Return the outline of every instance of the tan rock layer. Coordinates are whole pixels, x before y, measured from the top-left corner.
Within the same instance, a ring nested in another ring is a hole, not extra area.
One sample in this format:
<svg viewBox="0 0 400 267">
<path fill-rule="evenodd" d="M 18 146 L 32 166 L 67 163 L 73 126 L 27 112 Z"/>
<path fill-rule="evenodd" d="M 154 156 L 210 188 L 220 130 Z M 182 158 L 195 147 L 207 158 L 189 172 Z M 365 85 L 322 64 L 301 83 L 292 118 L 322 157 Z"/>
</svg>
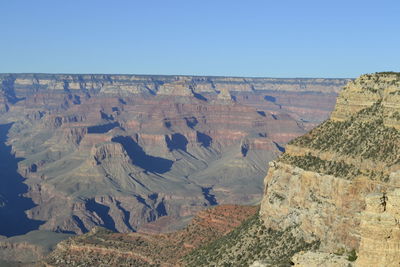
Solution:
<svg viewBox="0 0 400 267">
<path fill-rule="evenodd" d="M 400 129 L 400 116 L 397 116 L 398 112 L 400 109 L 400 95 L 399 91 L 400 83 L 400 77 L 396 74 L 386 74 L 368 75 L 369 74 L 361 76 L 355 80 L 348 83 L 344 88 L 337 100 L 336 106 L 331 118 L 332 120 L 343 121 L 349 118 L 351 115 L 380 101 L 384 107 L 385 117 L 385 124 L 389 127 L 395 127 L 396 129 Z"/>
<path fill-rule="evenodd" d="M 357 248 L 360 240 L 359 231 L 360 218 L 359 213 L 365 208 L 364 196 L 371 192 L 384 191 L 388 186 L 365 178 L 356 179 L 351 181 L 329 175 L 322 175 L 314 172 L 306 171 L 297 167 L 277 162 L 270 164 L 269 172 L 265 180 L 265 196 L 262 201 L 260 212 L 266 226 L 275 229 L 285 229 L 289 227 L 298 225 L 304 232 L 304 237 L 306 241 L 321 240 L 321 250 L 328 252 L 334 252 L 344 247 L 349 249 Z"/>
<path fill-rule="evenodd" d="M 375 193 L 371 194 L 366 197 L 366 209 L 362 212 L 360 229 L 361 235 L 361 241 L 359 249 L 359 255 L 355 266 L 371 267 L 376 266 L 400 266 L 400 188 L 398 188 L 384 193 Z"/>
<path fill-rule="evenodd" d="M 262 201 L 260 213 L 267 227 L 271 227 L 275 229 L 283 229 L 293 226 L 298 226 L 302 230 L 300 234 L 307 240 L 321 240 L 320 251 L 330 253 L 345 249 L 347 251 L 360 248 L 359 266 L 398 266 L 398 232 L 396 207 L 398 203 L 397 194 L 388 192 L 399 186 L 400 177 L 398 155 L 392 155 L 389 163 L 372 158 L 364 159 L 356 155 L 348 156 L 326 150 L 321 150 L 289 145 L 286 151 L 287 155 L 296 157 L 316 159 L 315 166 L 322 167 L 331 161 L 340 161 L 357 166 L 360 170 L 380 170 L 390 179 L 372 180 L 364 176 L 348 177 L 337 177 L 320 173 L 316 170 L 308 171 L 296 166 L 296 160 L 290 166 L 279 160 L 270 164 L 268 174 L 265 179 L 265 193 Z M 350 82 L 339 95 L 335 109 L 330 119 L 334 121 L 348 121 L 352 115 L 361 110 L 374 105 L 379 109 L 377 114 L 382 117 L 385 127 L 393 127 L 398 129 L 400 124 L 397 115 L 400 111 L 400 75 L 395 73 L 378 73 L 370 75 L 364 75 L 354 81 Z M 387 209 L 384 213 L 378 213 L 382 208 L 379 198 L 386 192 L 390 202 L 386 203 Z M 363 116 L 353 117 L 371 121 L 379 119 L 366 112 Z M 306 144 L 318 137 L 309 134 L 304 139 L 298 139 Z M 337 140 L 344 141 L 336 136 L 328 141 Z M 370 194 L 376 197 L 364 198 Z M 340 137 L 341 133 L 335 132 Z M 334 143 L 329 145 L 334 148 Z M 392 140 L 394 144 L 398 140 Z M 307 164 L 303 164 L 307 169 Z"/>
</svg>

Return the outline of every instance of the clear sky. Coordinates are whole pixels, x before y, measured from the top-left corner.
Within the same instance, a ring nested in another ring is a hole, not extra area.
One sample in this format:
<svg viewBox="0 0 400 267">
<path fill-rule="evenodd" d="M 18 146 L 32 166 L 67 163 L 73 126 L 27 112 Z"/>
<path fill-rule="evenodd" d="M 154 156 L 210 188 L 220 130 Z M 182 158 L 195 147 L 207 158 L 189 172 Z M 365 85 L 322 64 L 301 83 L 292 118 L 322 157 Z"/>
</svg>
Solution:
<svg viewBox="0 0 400 267">
<path fill-rule="evenodd" d="M 156 0 L 0 0 L 0 72 L 96 73 L 172 74 L 283 77 L 355 77 L 363 73 L 382 71 L 400 71 L 400 0 L 314 0 Z"/>
</svg>

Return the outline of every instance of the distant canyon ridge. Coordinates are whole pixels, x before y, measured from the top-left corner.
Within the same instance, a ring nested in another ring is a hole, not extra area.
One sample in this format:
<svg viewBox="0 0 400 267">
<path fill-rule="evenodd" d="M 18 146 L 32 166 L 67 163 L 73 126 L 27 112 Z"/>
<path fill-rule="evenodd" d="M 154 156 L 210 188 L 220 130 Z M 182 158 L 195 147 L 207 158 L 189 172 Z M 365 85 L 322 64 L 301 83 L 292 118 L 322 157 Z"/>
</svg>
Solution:
<svg viewBox="0 0 400 267">
<path fill-rule="evenodd" d="M 351 79 L 293 79 L 183 76 L 28 74 L 0 74 L 0 234 L 7 237 L 24 234 L 33 230 L 48 230 L 63 233 L 84 233 L 98 225 L 118 232 L 145 231 L 168 231 L 182 227 L 195 213 L 209 206 L 221 204 L 252 204 L 262 200 L 263 182 L 269 162 L 282 153 L 287 142 L 305 133 L 329 117 L 339 91 Z"/>
</svg>

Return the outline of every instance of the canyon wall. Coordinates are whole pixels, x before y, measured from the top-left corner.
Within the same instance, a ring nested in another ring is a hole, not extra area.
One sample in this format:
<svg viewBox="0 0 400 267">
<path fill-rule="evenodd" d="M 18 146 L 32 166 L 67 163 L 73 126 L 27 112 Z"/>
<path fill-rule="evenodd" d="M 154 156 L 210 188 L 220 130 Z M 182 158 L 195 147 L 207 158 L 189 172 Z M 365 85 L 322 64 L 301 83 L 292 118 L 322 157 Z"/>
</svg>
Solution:
<svg viewBox="0 0 400 267">
<path fill-rule="evenodd" d="M 320 241 L 319 252 L 324 253 L 341 253 L 356 250 L 359 256 L 356 263 L 360 266 L 398 266 L 398 230 L 397 222 L 398 190 L 400 179 L 400 119 L 399 115 L 400 75 L 396 73 L 377 73 L 362 76 L 346 85 L 338 97 L 336 106 L 331 118 L 306 134 L 291 141 L 286 147 L 286 152 L 270 164 L 268 174 L 265 179 L 265 193 L 261 206 L 261 213 L 265 226 L 274 229 L 296 228 L 299 236 L 308 241 Z"/>
</svg>

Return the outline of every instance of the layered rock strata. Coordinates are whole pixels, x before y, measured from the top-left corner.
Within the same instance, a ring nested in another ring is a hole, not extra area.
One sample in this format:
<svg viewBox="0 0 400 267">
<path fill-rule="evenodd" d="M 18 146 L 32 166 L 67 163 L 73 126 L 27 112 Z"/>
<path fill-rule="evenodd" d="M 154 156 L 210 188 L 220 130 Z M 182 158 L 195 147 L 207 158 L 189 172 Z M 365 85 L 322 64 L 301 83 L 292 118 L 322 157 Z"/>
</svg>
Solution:
<svg viewBox="0 0 400 267">
<path fill-rule="evenodd" d="M 272 163 L 265 181 L 265 193 L 261 207 L 261 215 L 266 226 L 275 229 L 284 229 L 290 227 L 299 228 L 299 235 L 308 241 L 317 240 L 321 241 L 319 251 L 328 253 L 357 250 L 359 254 L 359 266 L 384 266 L 396 260 L 396 231 L 394 226 L 398 216 L 394 212 L 397 201 L 396 193 L 388 193 L 399 186 L 400 176 L 400 124 L 395 115 L 400 112 L 398 101 L 400 93 L 400 75 L 396 73 L 377 73 L 362 76 L 345 86 L 338 98 L 336 106 L 331 118 L 305 135 L 289 142 L 285 153 Z M 392 233 L 387 240 L 383 238 L 388 230 Z M 383 196 L 387 196 L 391 203 L 384 200 Z"/>
<path fill-rule="evenodd" d="M 366 197 L 366 209 L 362 212 L 361 217 L 360 231 L 361 239 L 359 250 L 359 255 L 355 266 L 399 266 L 400 262 L 400 224 L 399 226 L 400 218 L 400 189 L 396 188 L 383 194 L 379 193 L 372 193 Z"/>
<path fill-rule="evenodd" d="M 5 180 L 0 180 L 0 188 L 7 188 L 10 181 L 22 181 L 8 195 L 13 194 L 0 203 L 12 207 L 18 201 L 31 201 L 14 216 L 8 216 L 5 224 L 12 225 L 16 218 L 24 217 L 31 228 L 69 233 L 84 233 L 96 226 L 101 226 L 120 232 L 132 232 L 162 217 L 180 227 L 187 218 L 208 206 L 226 203 L 254 203 L 260 200 L 262 193 L 262 180 L 267 168 L 264 161 L 272 160 L 283 151 L 283 144 L 307 131 L 326 118 L 333 107 L 334 98 L 347 79 L 285 79 L 171 76 L 111 75 L 0 74 L 0 123 L 6 125 L 2 139 L 9 162 L 16 166 Z M 160 223 L 152 229 L 169 229 L 166 224 Z M 22 227 L 15 232 L 22 233 L 29 230 Z M 13 235 L 5 232 L 1 235 Z"/>
</svg>

